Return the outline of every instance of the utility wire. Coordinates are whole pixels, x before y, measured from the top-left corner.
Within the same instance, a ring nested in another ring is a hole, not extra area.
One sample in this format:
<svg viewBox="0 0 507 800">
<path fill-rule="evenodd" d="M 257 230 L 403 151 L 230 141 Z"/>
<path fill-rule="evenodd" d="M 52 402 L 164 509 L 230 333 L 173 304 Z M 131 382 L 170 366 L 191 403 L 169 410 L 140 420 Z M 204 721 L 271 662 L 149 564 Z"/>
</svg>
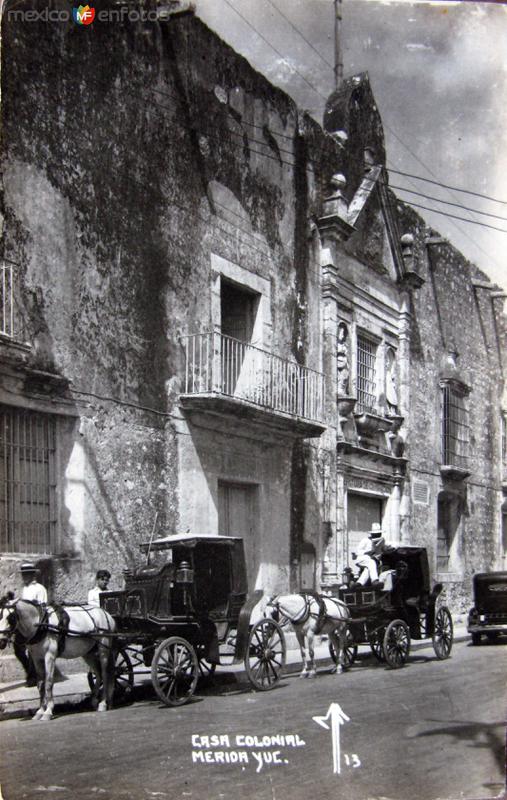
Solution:
<svg viewBox="0 0 507 800">
<path fill-rule="evenodd" d="M 447 217 L 451 219 L 455 219 L 483 227 L 495 230 L 500 232 L 507 233 L 507 229 L 498 228 L 494 226 L 467 218 L 460 217 L 446 212 L 437 210 L 433 208 L 428 207 L 411 202 L 410 201 L 410 206 L 421 209 L 429 211 Z"/>
<path fill-rule="evenodd" d="M 298 69 L 292 65 L 280 51 L 242 14 L 227 0 L 222 0 L 260 37 L 274 52 L 276 52 L 289 67 L 292 71 L 298 74 L 306 84 L 326 102 L 327 102 L 327 98 L 323 96 L 318 88 L 317 88 L 300 73 Z"/>
<path fill-rule="evenodd" d="M 507 217 L 486 212 L 473 208 L 439 198 L 399 186 L 389 184 L 385 183 L 383 184 L 394 190 L 407 192 L 427 199 L 459 208 L 477 214 L 490 217 L 504 221 L 507 221 Z"/>
<path fill-rule="evenodd" d="M 385 126 L 391 133 L 410 154 L 417 162 L 421 164 L 425 170 L 435 178 L 437 177 L 432 172 L 427 166 L 401 139 L 385 122 Z M 469 237 L 466 231 L 465 231 L 459 226 L 455 222 L 451 222 L 458 231 L 463 235 L 477 247 L 487 258 L 492 260 L 498 264 L 498 262 L 493 258 L 476 242 Z M 298 28 L 273 4 L 272 0 L 267 1 L 278 10 L 280 14 L 300 36 L 303 40 L 307 42 L 314 51 L 317 52 L 314 47 L 310 44 L 306 38 Z M 455 215 L 447 215 L 449 218 L 454 217 L 463 221 L 470 221 L 474 224 L 480 224 L 468 219 L 463 218 L 455 217 Z M 322 60 L 326 65 L 334 70 L 334 68 L 323 56 L 319 54 Z M 430 181 L 439 185 L 443 188 L 449 189 L 452 188 L 447 186 L 438 181 Z M 409 173 L 399 173 L 404 174 L 409 178 Z M 431 207 L 430 209 L 424 207 L 425 210 L 432 211 Z M 318 94 L 322 97 L 321 93 L 319 91 Z M 444 212 L 434 212 L 442 214 Z M 470 192 L 470 194 L 479 194 Z M 266 41 L 265 37 L 261 37 Z M 422 205 L 418 207 L 423 208 Z M 224 1 L 228 3 L 228 0 Z M 396 172 L 396 170 L 392 170 Z M 504 201 L 498 201 L 503 202 Z"/>
<path fill-rule="evenodd" d="M 389 172 L 431 183 L 443 188 L 469 194 L 490 201 L 502 204 L 507 205 L 507 201 L 502 200 L 485 195 L 480 193 L 465 189 L 451 186 L 443 183 L 420 176 L 400 171 L 389 166 Z"/>
<path fill-rule="evenodd" d="M 333 72 L 335 67 L 327 61 L 322 55 L 304 35 L 301 31 L 281 10 L 272 0 L 266 0 L 291 27 L 303 40 L 319 57 Z"/>
<path fill-rule="evenodd" d="M 473 220 L 469 218 L 465 218 L 442 211 L 438 211 L 434 209 L 411 202 L 409 205 L 445 216 L 452 220 L 458 220 L 470 223 L 479 226 L 495 230 L 500 232 L 507 233 L 506 229 L 499 228 L 480 221 Z M 295 163 L 286 161 L 273 155 L 250 148 L 251 152 L 257 155 L 274 160 L 279 164 L 284 164 L 293 168 L 295 167 Z M 223 142 L 223 138 L 221 135 L 203 131 L 193 127 L 187 126 L 180 122 L 176 123 L 183 128 Z M 230 146 L 243 149 L 243 144 L 231 142 Z M 252 140 L 264 146 L 270 146 L 258 140 Z M 159 107 L 169 110 L 173 110 L 156 103 Z M 233 135 L 240 136 L 242 135 L 229 130 Z M 428 198 L 440 202 L 448 202 L 433 198 Z M 457 205 L 461 208 L 467 209 L 459 204 L 450 204 Z M 467 235 L 463 230 L 462 234 Z M 415 195 L 419 192 L 413 192 Z M 398 187 L 403 191 L 402 187 Z"/>
</svg>

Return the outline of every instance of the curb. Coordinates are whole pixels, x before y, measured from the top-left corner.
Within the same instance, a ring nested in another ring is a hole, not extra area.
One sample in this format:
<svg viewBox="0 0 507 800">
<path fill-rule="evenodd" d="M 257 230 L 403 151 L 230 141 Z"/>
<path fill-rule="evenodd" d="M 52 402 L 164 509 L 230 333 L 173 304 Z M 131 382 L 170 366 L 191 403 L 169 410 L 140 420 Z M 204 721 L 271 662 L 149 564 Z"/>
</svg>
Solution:
<svg viewBox="0 0 507 800">
<path fill-rule="evenodd" d="M 0 722 L 13 719 L 26 718 L 33 716 L 39 704 L 37 695 L 32 697 L 12 700 L 0 700 Z M 87 686 L 86 688 L 55 695 L 55 710 L 61 712 L 81 704 L 86 707 L 89 703 L 90 694 Z M 243 665 L 230 669 L 224 665 L 224 671 L 217 674 L 225 682 L 233 683 L 237 686 L 248 686 L 249 682 Z M 301 668 L 299 651 L 290 649 L 287 654 L 289 659 L 285 666 L 284 671 L 285 676 L 297 674 Z M 319 668 L 330 665 L 331 660 L 327 652 L 327 642 L 323 642 L 316 650 L 316 663 Z M 411 643 L 411 652 L 432 647 L 430 640 L 418 640 Z M 463 642 L 469 640 L 469 633 L 460 633 L 455 634 L 453 643 Z M 85 673 L 80 673 L 79 677 L 86 681 Z M 74 675 L 74 680 L 79 676 Z M 141 688 L 140 683 L 136 687 Z"/>
</svg>

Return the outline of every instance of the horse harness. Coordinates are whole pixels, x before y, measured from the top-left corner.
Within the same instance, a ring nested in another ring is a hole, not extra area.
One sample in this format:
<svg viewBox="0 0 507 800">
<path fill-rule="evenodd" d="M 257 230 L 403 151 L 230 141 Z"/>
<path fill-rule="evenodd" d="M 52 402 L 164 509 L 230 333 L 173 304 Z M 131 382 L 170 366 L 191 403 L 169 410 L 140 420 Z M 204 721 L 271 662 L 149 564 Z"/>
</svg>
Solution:
<svg viewBox="0 0 507 800">
<path fill-rule="evenodd" d="M 293 623 L 298 624 L 302 624 L 307 621 L 311 616 L 317 619 L 315 630 L 316 635 L 320 633 L 324 624 L 326 616 L 326 607 L 323 599 L 318 593 L 310 591 L 306 591 L 298 593 L 304 599 L 304 606 L 302 612 L 296 617 L 290 620 Z M 318 606 L 318 611 L 316 614 L 311 612 L 311 604 L 312 600 L 316 602 Z M 278 606 L 284 616 L 286 616 L 283 611 L 279 603 Z"/>
<path fill-rule="evenodd" d="M 21 632 L 16 629 L 16 625 L 12 628 L 11 635 L 15 635 L 19 639 L 26 645 L 34 645 L 41 641 L 48 632 L 56 633 L 58 638 L 57 657 L 61 656 L 65 645 L 65 639 L 69 632 L 69 627 L 70 619 L 69 615 L 61 605 L 57 604 L 48 605 L 28 600 L 22 601 L 29 603 L 38 609 L 39 613 L 39 621 L 37 624 L 35 634 L 28 639 L 21 634 Z M 49 617 L 52 612 L 56 614 L 58 622 L 57 626 L 49 624 Z"/>
</svg>

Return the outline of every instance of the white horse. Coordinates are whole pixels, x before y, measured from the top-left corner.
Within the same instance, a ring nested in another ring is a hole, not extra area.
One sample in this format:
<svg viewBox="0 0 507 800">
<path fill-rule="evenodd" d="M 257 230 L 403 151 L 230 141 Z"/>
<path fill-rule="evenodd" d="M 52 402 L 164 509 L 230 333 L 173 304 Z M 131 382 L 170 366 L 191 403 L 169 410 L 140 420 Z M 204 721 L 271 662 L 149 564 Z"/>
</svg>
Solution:
<svg viewBox="0 0 507 800">
<path fill-rule="evenodd" d="M 345 667 L 344 650 L 347 640 L 347 630 L 351 617 L 350 612 L 345 603 L 335 598 L 321 596 L 315 593 L 304 593 L 279 595 L 268 600 L 265 610 L 265 614 L 282 623 L 285 619 L 293 626 L 300 647 L 303 663 L 303 667 L 300 678 L 312 678 L 316 676 L 313 644 L 315 635 L 322 633 L 328 634 L 334 646 L 337 664 L 332 671 L 341 673 Z"/>
<path fill-rule="evenodd" d="M 55 663 L 57 657 L 68 659 L 82 657 L 96 676 L 92 699 L 93 706 L 102 712 L 112 707 L 114 684 L 114 661 L 111 634 L 116 631 L 115 620 L 103 608 L 84 606 L 66 606 L 64 610 L 68 616 L 68 627 L 61 628 L 59 617 L 53 606 L 15 598 L 12 592 L 0 600 L 0 649 L 4 648 L 11 637 L 17 633 L 22 637 L 29 651 L 35 666 L 40 697 L 40 706 L 32 719 L 47 721 L 52 720 L 54 705 L 53 690 Z M 102 689 L 102 697 L 98 698 Z"/>
</svg>

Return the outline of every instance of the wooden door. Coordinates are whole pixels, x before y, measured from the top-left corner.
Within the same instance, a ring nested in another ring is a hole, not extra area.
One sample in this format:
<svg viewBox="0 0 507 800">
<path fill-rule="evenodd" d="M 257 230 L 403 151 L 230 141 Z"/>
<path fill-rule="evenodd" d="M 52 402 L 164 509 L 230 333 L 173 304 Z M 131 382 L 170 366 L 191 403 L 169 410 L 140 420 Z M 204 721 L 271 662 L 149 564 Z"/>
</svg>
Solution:
<svg viewBox="0 0 507 800">
<path fill-rule="evenodd" d="M 219 481 L 218 488 L 218 531 L 220 535 L 235 536 L 243 538 L 249 590 L 254 589 L 259 566 L 257 515 L 257 499 L 258 489 L 256 485 Z"/>
</svg>

